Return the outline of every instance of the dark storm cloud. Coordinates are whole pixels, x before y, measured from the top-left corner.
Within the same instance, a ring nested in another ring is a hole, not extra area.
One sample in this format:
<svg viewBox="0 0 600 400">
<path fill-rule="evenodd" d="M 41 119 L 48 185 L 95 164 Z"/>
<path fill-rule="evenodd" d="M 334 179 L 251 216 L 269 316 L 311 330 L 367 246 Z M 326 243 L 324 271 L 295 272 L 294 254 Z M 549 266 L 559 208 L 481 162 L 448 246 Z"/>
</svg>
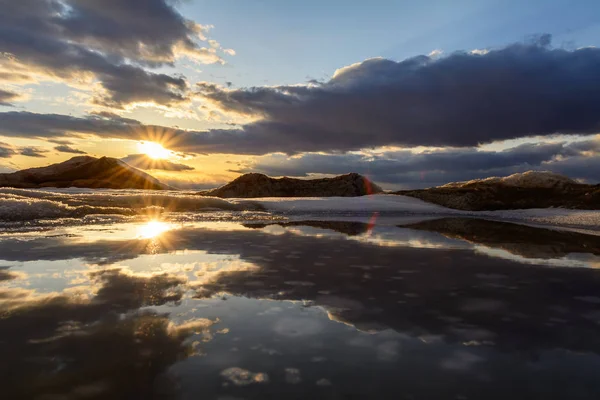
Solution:
<svg viewBox="0 0 600 400">
<path fill-rule="evenodd" d="M 64 37 L 112 54 L 116 53 L 139 62 L 152 64 L 170 63 L 175 59 L 178 48 L 185 51 L 217 61 L 218 58 L 197 44 L 198 35 L 203 35 L 204 28 L 190 20 L 185 19 L 173 6 L 176 1 L 168 0 L 71 0 L 66 2 L 71 9 L 57 22 L 63 30 Z"/>
<path fill-rule="evenodd" d="M 26 0 L 20 1 L 2 0 L 0 19 L 0 49 L 14 62 L 25 65 L 31 72 L 67 80 L 76 79 L 91 74 L 100 82 L 107 95 L 95 99 L 97 103 L 119 108 L 131 102 L 148 101 L 166 105 L 186 100 L 187 82 L 183 77 L 145 71 L 144 66 L 156 66 L 173 63 L 177 54 L 185 54 L 205 62 L 218 62 L 219 58 L 196 43 L 204 28 L 184 18 L 173 8 L 173 1 L 163 0 Z"/>
<path fill-rule="evenodd" d="M 75 148 L 73 148 L 68 145 L 58 145 L 60 146 L 55 146 L 54 149 L 60 152 L 66 153 L 79 154 L 86 154 L 86 152 Z"/>
<path fill-rule="evenodd" d="M 61 115 L 11 112 L 0 113 L 0 134 L 7 136 L 56 137 L 83 133 L 138 140 L 157 140 L 156 134 L 168 139 L 168 148 L 189 153 L 228 153 L 258 155 L 279 152 L 291 154 L 304 152 L 343 151 L 388 145 L 473 147 L 483 143 L 535 135 L 546 136 L 557 134 L 592 134 L 600 131 L 600 49 L 586 48 L 571 51 L 549 47 L 549 38 L 544 36 L 537 43 L 517 44 L 484 53 L 454 53 L 447 57 L 419 56 L 399 62 L 383 59 L 372 59 L 338 70 L 331 80 L 320 85 L 265 87 L 230 90 L 211 83 L 197 84 L 198 95 L 223 113 L 250 115 L 259 119 L 236 129 L 213 129 L 205 131 L 186 131 L 182 129 L 148 125 L 110 113 L 100 113 L 81 118 Z M 170 95 L 160 90 L 158 95 L 153 91 L 158 87 L 142 79 L 111 74 L 103 84 L 116 89 L 108 101 L 127 102 L 153 92 L 152 97 L 169 101 Z M 129 65 L 135 71 L 147 73 Z"/>
<path fill-rule="evenodd" d="M 588 140 L 569 144 L 563 143 L 549 143 L 525 144 L 502 151 L 484 151 L 473 148 L 445 150 L 433 152 L 415 153 L 408 151 L 386 152 L 375 156 L 359 154 L 324 154 L 308 153 L 295 157 L 289 157 L 282 154 L 277 154 L 260 157 L 245 167 L 234 171 L 239 173 L 258 172 L 273 176 L 292 176 L 303 177 L 313 174 L 343 174 L 352 171 L 367 175 L 376 182 L 388 183 L 409 186 L 429 186 L 496 175 L 502 176 L 534 169 L 551 170 L 575 178 L 598 183 L 600 179 L 595 172 L 600 168 L 600 140 Z"/>
<path fill-rule="evenodd" d="M 381 145 L 423 146 L 473 146 L 494 141 L 536 135 L 595 133 L 600 130 L 600 49 L 586 48 L 571 51 L 549 47 L 549 37 L 544 36 L 535 44 L 515 44 L 483 54 L 460 52 L 444 57 L 419 56 L 399 62 L 383 59 L 371 59 L 339 70 L 331 80 L 319 86 L 282 86 L 229 90 L 205 83 L 198 85 L 200 95 L 212 102 L 223 111 L 257 116 L 263 118 L 258 122 L 244 126 L 241 130 L 211 135 L 205 138 L 205 142 L 212 145 L 212 151 L 227 151 L 235 147 L 237 152 L 257 154 L 276 150 L 289 153 L 309 151 L 348 150 Z"/>
<path fill-rule="evenodd" d="M 20 96 L 19 94 L 9 91 L 1 89 L 0 90 L 0 106 L 13 106 L 12 101 L 17 100 Z"/>
<path fill-rule="evenodd" d="M 133 167 L 134 167 L 146 170 L 154 170 L 177 171 L 183 171 L 194 170 L 194 168 L 190 166 L 165 160 L 157 159 L 153 159 L 148 156 L 144 154 L 132 154 L 120 159 Z"/>
<path fill-rule="evenodd" d="M 590 183 L 600 183 L 600 177 L 598 173 L 600 170 L 600 152 L 596 152 L 594 156 L 580 156 L 567 158 L 556 162 L 544 164 L 544 168 L 551 171 L 569 176 L 571 177 L 580 179 Z"/>
</svg>

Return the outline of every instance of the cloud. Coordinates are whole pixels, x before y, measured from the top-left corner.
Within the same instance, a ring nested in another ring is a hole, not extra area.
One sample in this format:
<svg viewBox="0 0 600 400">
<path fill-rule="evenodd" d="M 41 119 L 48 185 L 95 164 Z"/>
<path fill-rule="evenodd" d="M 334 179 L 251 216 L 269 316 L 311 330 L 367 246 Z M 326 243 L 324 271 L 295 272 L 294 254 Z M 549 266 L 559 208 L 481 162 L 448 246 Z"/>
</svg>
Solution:
<svg viewBox="0 0 600 400">
<path fill-rule="evenodd" d="M 0 135 L 23 137 L 62 137 L 83 134 L 137 140 L 167 141 L 170 149 L 192 153 L 221 153 L 259 155 L 278 152 L 288 153 L 346 151 L 385 146 L 475 147 L 482 143 L 533 136 L 550 136 L 556 134 L 595 134 L 600 127 L 600 49 L 586 48 L 571 51 L 549 47 L 547 36 L 535 43 L 517 44 L 486 52 L 460 52 L 441 57 L 420 56 L 397 62 L 380 58 L 368 60 L 339 69 L 329 81 L 321 84 L 233 89 L 210 83 L 196 85 L 197 96 L 205 100 L 206 106 L 223 114 L 249 116 L 253 121 L 238 128 L 195 131 L 145 124 L 110 113 L 100 113 L 84 117 L 20 112 L 0 112 Z M 123 94 L 115 93 L 113 99 L 128 101 L 137 96 L 144 96 L 144 90 L 130 89 Z M 129 77 L 125 83 L 115 81 L 116 89 L 138 84 L 139 80 Z"/>
<path fill-rule="evenodd" d="M 46 156 L 42 154 L 49 151 L 35 147 L 19 147 L 17 148 L 9 144 L 0 142 L 0 158 L 8 158 L 12 157 L 16 155 L 21 155 L 29 157 L 35 157 L 42 158 Z"/>
<path fill-rule="evenodd" d="M 21 96 L 18 94 L 11 91 L 0 89 L 0 106 L 13 106 L 12 101 L 18 100 Z"/>
<path fill-rule="evenodd" d="M 71 9 L 59 19 L 54 22 L 63 29 L 64 37 L 110 54 L 117 54 L 141 63 L 154 64 L 170 64 L 179 56 L 179 52 L 208 63 L 219 62 L 219 58 L 202 47 L 198 42 L 204 39 L 209 27 L 203 26 L 183 17 L 173 6 L 174 2 L 169 0 L 97 0 L 75 1 L 71 0 L 65 2 Z"/>
<path fill-rule="evenodd" d="M 49 151 L 35 147 L 22 147 L 20 148 L 19 149 L 19 154 L 25 156 L 30 157 L 43 158 L 47 157 L 42 153 L 46 153 Z"/>
<path fill-rule="evenodd" d="M 32 138 L 61 138 L 65 136 L 77 136 L 81 134 L 90 134 L 105 137 L 124 138 L 131 137 L 135 140 L 135 132 L 145 130 L 143 125 L 137 121 L 125 119 L 110 113 L 93 114 L 83 118 L 57 114 L 39 114 L 28 112 L 6 112 L 0 114 L 0 133 L 5 136 Z"/>
<path fill-rule="evenodd" d="M 543 35 L 537 43 L 517 44 L 486 52 L 457 52 L 444 57 L 423 55 L 397 62 L 381 58 L 370 59 L 338 70 L 330 81 L 318 86 L 294 86 L 260 87 L 231 90 L 207 83 L 198 85 L 199 95 L 223 112 L 255 116 L 261 120 L 244 126 L 237 131 L 221 132 L 212 131 L 204 140 L 212 145 L 212 151 L 228 151 L 234 147 L 240 152 L 252 154 L 274 151 L 290 153 L 309 151 L 353 150 L 367 147 L 388 145 L 409 146 L 448 146 L 467 147 L 495 141 L 538 135 L 597 133 L 600 127 L 600 49 L 586 48 L 571 51 L 551 48 L 548 37 Z"/>
<path fill-rule="evenodd" d="M 70 147 L 69 145 L 63 144 L 64 145 L 55 146 L 54 149 L 60 152 L 66 153 L 81 154 L 86 154 L 86 152 L 81 150 Z"/>
<path fill-rule="evenodd" d="M 12 146 L 6 143 L 4 143 L 0 142 L 0 158 L 9 158 L 16 154 Z"/>
<path fill-rule="evenodd" d="M 50 139 L 47 141 L 58 145 L 71 145 L 74 143 L 68 140 L 56 139 Z"/>
<path fill-rule="evenodd" d="M 94 101 L 99 104 L 119 108 L 134 102 L 152 102 L 162 105 L 169 105 L 186 100 L 187 82 L 183 77 L 151 72 L 144 69 L 173 64 L 179 58 L 185 56 L 203 63 L 222 62 L 221 58 L 201 45 L 208 28 L 185 18 L 173 7 L 174 2 L 169 0 L 63 0 L 25 0 L 17 2 L 3 2 L 3 11 L 0 17 L 0 47 L 4 52 L 0 64 L 3 79 L 10 79 L 12 70 L 26 71 L 18 76 L 12 76 L 17 81 L 31 81 L 33 74 L 47 78 L 79 83 L 99 81 L 101 88 Z"/>
<path fill-rule="evenodd" d="M 221 134 L 230 138 L 238 135 L 227 130 L 192 131 L 153 125 L 145 125 L 136 120 L 122 117 L 114 113 L 104 112 L 90 114 L 84 117 L 78 117 L 56 114 L 41 114 L 22 111 L 20 112 L 13 111 L 0 113 L 0 135 L 10 137 L 33 138 L 43 138 L 55 140 L 65 140 L 65 137 L 80 137 L 84 135 L 93 135 L 105 138 L 116 138 L 159 142 L 169 149 L 192 153 L 222 152 L 227 149 L 230 153 L 237 153 L 234 147 L 225 149 L 220 144 L 222 139 Z"/>
<path fill-rule="evenodd" d="M 281 154 L 273 154 L 257 158 L 243 167 L 233 171 L 238 173 L 259 172 L 274 176 L 289 176 L 304 177 L 314 174 L 343 174 L 351 171 L 365 174 L 375 181 L 410 187 L 424 187 L 442 184 L 453 181 L 460 181 L 497 175 L 502 176 L 533 169 L 551 170 L 574 178 L 592 182 L 600 181 L 596 172 L 600 166 L 600 139 L 570 143 L 528 143 L 501 151 L 485 151 L 474 148 L 441 150 L 416 153 L 409 151 L 391 151 L 375 155 L 350 153 L 342 154 L 306 153 L 299 156 L 291 157 Z"/>
<path fill-rule="evenodd" d="M 161 159 L 154 159 L 144 154 L 131 154 L 121 159 L 121 160 L 134 167 L 146 170 L 154 170 L 177 171 L 183 171 L 194 170 L 194 168 L 190 166 Z"/>
</svg>

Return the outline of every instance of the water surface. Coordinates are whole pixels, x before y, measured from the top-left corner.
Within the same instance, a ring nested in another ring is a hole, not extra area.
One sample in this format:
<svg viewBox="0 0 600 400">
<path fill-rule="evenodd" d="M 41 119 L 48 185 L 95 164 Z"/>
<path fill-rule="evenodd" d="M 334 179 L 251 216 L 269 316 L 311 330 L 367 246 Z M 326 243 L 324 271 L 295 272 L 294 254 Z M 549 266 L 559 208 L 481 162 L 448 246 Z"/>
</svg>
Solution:
<svg viewBox="0 0 600 400">
<path fill-rule="evenodd" d="M 0 376 L 6 399 L 133 399 L 137 398 L 198 399 L 322 398 L 327 399 L 391 398 L 398 399 L 600 399 L 600 237 L 589 234 L 466 218 L 443 218 L 404 222 L 374 216 L 368 219 L 210 222 L 161 220 L 23 229 L 0 234 L 0 350 L 3 355 Z"/>
</svg>

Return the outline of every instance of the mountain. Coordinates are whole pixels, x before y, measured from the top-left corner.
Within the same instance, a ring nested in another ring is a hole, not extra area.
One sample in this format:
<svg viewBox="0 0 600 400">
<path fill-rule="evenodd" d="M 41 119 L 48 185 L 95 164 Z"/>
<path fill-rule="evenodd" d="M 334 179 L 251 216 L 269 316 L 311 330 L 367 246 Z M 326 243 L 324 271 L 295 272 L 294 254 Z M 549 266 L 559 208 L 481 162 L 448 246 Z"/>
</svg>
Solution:
<svg viewBox="0 0 600 400">
<path fill-rule="evenodd" d="M 334 196 L 347 197 L 360 196 L 382 192 L 381 188 L 366 178 L 356 173 L 352 173 L 331 178 L 305 180 L 285 177 L 277 179 L 258 173 L 251 173 L 240 176 L 222 187 L 200 193 L 203 195 L 230 198 L 282 197 L 329 197 Z"/>
<path fill-rule="evenodd" d="M 426 189 L 414 190 L 404 190 L 393 193 L 414 197 L 426 201 L 455 209 L 471 211 L 513 209 L 541 208 L 556 207 L 574 209 L 600 209 L 600 185 L 593 185 L 581 184 L 567 177 L 545 171 L 530 171 L 511 175 L 507 177 L 495 177 L 478 180 L 451 183 L 441 186 Z"/>
<path fill-rule="evenodd" d="M 144 189 L 163 190 L 171 188 L 150 175 L 132 167 L 124 162 L 114 158 L 104 157 L 98 158 L 87 156 L 78 156 L 61 163 L 54 164 L 44 167 L 32 168 L 6 174 L 0 174 L 0 187 L 32 188 L 53 187 L 63 188 L 68 187 L 91 188 L 132 189 Z"/>
</svg>

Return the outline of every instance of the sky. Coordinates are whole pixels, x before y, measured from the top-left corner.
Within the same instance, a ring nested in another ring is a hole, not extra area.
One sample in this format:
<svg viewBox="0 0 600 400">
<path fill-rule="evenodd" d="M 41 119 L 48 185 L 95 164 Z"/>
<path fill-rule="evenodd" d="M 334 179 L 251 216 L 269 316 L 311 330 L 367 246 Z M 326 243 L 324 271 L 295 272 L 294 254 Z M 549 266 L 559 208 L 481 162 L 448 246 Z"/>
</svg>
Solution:
<svg viewBox="0 0 600 400">
<path fill-rule="evenodd" d="M 220 185 L 245 172 L 259 172 L 273 176 L 318 177 L 359 171 L 388 189 L 426 187 L 454 181 L 506 175 L 529 170 L 548 170 L 590 183 L 600 182 L 600 3 L 595 0 L 536 0 L 376 1 L 180 0 L 0 0 L 0 165 L 0 173 L 46 165 L 82 155 L 116 157 L 178 188 L 206 188 Z"/>
</svg>

